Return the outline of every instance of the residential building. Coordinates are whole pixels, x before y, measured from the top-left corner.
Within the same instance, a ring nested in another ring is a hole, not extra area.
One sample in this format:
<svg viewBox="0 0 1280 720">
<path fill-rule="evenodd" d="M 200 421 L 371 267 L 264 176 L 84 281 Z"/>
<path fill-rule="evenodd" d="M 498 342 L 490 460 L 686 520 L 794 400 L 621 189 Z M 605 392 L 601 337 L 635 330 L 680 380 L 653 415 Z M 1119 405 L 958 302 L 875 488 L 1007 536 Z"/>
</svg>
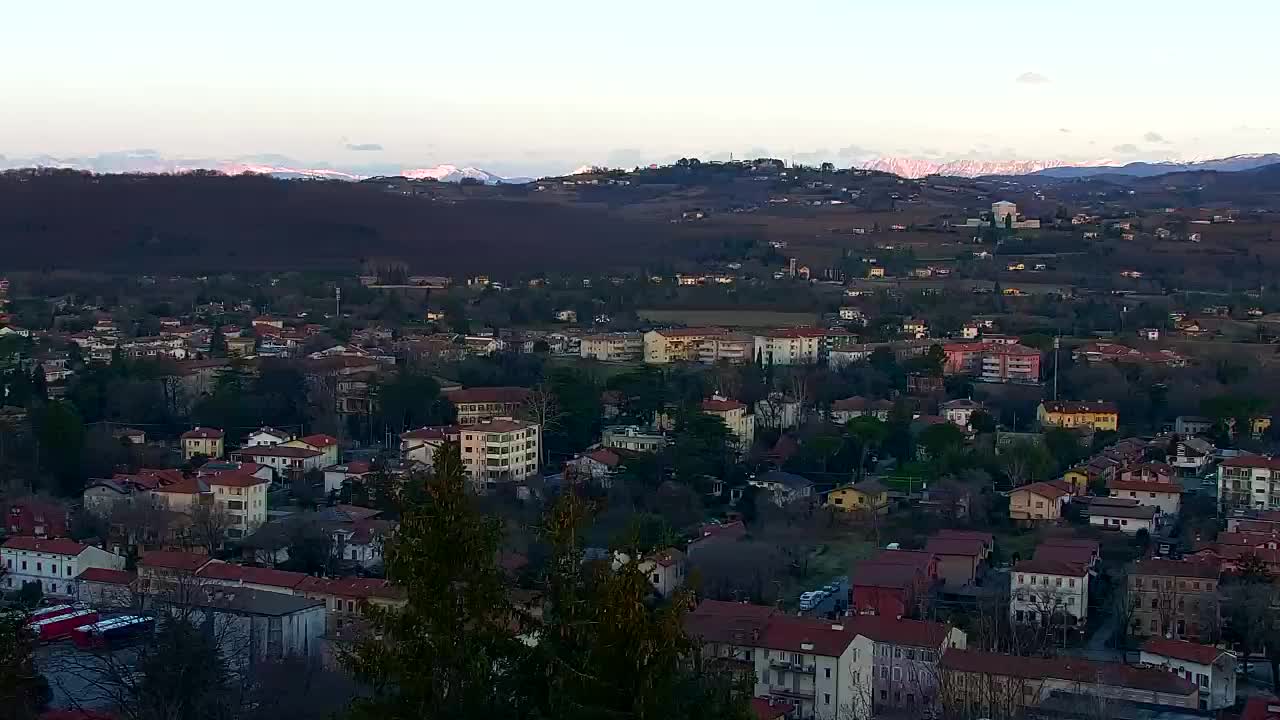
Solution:
<svg viewBox="0 0 1280 720">
<path fill-rule="evenodd" d="M 607 448 L 626 450 L 636 452 L 655 452 L 666 446 L 668 441 L 666 435 L 659 431 L 646 429 L 636 426 L 610 426 L 604 428 L 602 432 L 602 445 Z"/>
<path fill-rule="evenodd" d="M 189 460 L 198 454 L 208 458 L 219 459 L 223 457 L 224 451 L 224 433 L 221 429 L 198 427 L 181 434 L 181 440 L 184 460 Z"/>
<path fill-rule="evenodd" d="M 481 388 L 460 389 L 445 393 L 444 397 L 454 404 L 457 411 L 457 425 L 466 426 L 500 417 L 513 417 L 519 413 L 532 396 L 532 392 L 529 388 L 515 387 L 485 387 Z"/>
<path fill-rule="evenodd" d="M 337 439 L 326 434 L 318 433 L 296 438 L 283 443 L 281 447 L 290 447 L 310 450 L 321 454 L 320 467 L 327 467 L 339 463 L 339 448 Z"/>
<path fill-rule="evenodd" d="M 370 463 L 361 461 L 356 461 L 344 464 L 334 465 L 324 468 L 324 492 L 327 494 L 339 491 L 345 486 L 354 481 L 361 482 L 373 473 Z"/>
<path fill-rule="evenodd" d="M 52 537 L 66 537 L 69 533 L 68 513 L 66 508 L 57 502 L 46 500 L 33 496 L 12 501 L 8 506 L 6 514 L 3 519 L 3 528 L 8 536 L 30 536 L 42 539 Z"/>
<path fill-rule="evenodd" d="M 1161 559 L 1142 559 L 1131 567 L 1128 576 L 1129 590 L 1134 608 L 1130 632 L 1136 637 L 1164 637 L 1195 642 L 1212 642 L 1216 640 L 1220 624 L 1218 593 L 1219 566 L 1213 562 Z"/>
<path fill-rule="evenodd" d="M 83 570 L 75 578 L 76 600 L 101 611 L 114 608 L 122 609 L 134 606 L 136 597 L 134 590 L 135 574 L 122 569 L 90 567 Z"/>
<path fill-rule="evenodd" d="M 625 362 L 639 360 L 644 357 L 644 336 L 640 333 L 606 333 L 608 334 L 586 335 L 581 338 L 580 352 L 581 357 L 606 362 Z"/>
<path fill-rule="evenodd" d="M 778 614 L 773 608 L 706 600 L 684 618 L 686 632 L 702 644 L 704 657 L 754 677 L 754 696 L 784 702 L 796 706 L 796 717 L 820 720 L 836 720 L 856 710 L 860 717 L 869 714 L 873 641 L 846 624 L 826 622 Z"/>
<path fill-rule="evenodd" d="M 685 553 L 675 548 L 667 548 L 646 556 L 640 560 L 639 569 L 649 580 L 660 597 L 668 598 L 677 590 L 684 586 L 687 576 L 687 562 Z M 632 561 L 626 553 L 615 552 L 612 566 L 615 571 Z"/>
<path fill-rule="evenodd" d="M 461 455 L 464 471 L 476 490 L 490 489 L 501 483 L 510 482 L 522 482 L 537 475 L 541 450 L 541 428 L 538 424 L 507 417 L 499 417 L 464 426 L 461 432 Z"/>
<path fill-rule="evenodd" d="M 756 423 L 760 426 L 773 429 L 788 430 L 798 427 L 801 423 L 804 416 L 804 410 L 798 400 L 786 396 L 779 392 L 773 392 L 766 398 L 757 401 L 755 408 Z"/>
<path fill-rule="evenodd" d="M 229 526 L 226 531 L 228 538 L 240 538 L 250 534 L 266 522 L 268 507 L 267 492 L 270 482 L 268 475 L 271 471 L 263 466 L 249 463 L 208 463 L 200 469 L 198 479 L 206 483 L 214 503 L 228 518 Z"/>
<path fill-rule="evenodd" d="M 748 481 L 750 485 L 767 491 L 772 495 L 774 503 L 780 506 L 799 500 L 807 500 L 813 496 L 813 482 L 801 476 L 778 470 L 773 470 L 753 477 Z"/>
<path fill-rule="evenodd" d="M 45 595 L 64 597 L 76 597 L 75 578 L 89 568 L 123 570 L 126 558 L 100 548 L 66 539 L 43 539 L 27 536 L 9 537 L 0 547 L 0 559 L 4 572 L 0 580 L 6 593 L 18 590 L 28 583 L 37 583 Z"/>
<path fill-rule="evenodd" d="M 828 507 L 846 511 L 857 511 L 881 513 L 887 512 L 889 504 L 888 488 L 874 478 L 869 478 L 858 483 L 840 486 L 830 491 L 824 504 Z"/>
<path fill-rule="evenodd" d="M 1205 439 L 1179 435 L 1178 441 L 1174 444 L 1173 453 L 1167 457 L 1167 462 L 1185 476 L 1199 476 L 1207 470 L 1209 465 L 1213 461 L 1214 445 Z"/>
<path fill-rule="evenodd" d="M 975 379 L 989 383 L 1039 384 L 1040 377 L 1041 354 L 1039 350 L 1018 344 L 992 342 L 985 344 L 985 348 L 980 354 L 980 371 Z"/>
<path fill-rule="evenodd" d="M 929 593 L 938 580 L 938 562 L 936 556 L 928 552 L 892 549 L 882 551 L 875 557 L 855 563 L 851 570 L 850 613 L 880 615 L 890 617 L 907 617 L 923 612 L 921 605 L 927 601 Z"/>
<path fill-rule="evenodd" d="M 1010 617 L 1016 623 L 1065 625 L 1069 627 L 1082 626 L 1088 617 L 1090 568 L 1086 563 L 1047 559 L 1043 557 L 1017 562 L 1010 573 Z"/>
<path fill-rule="evenodd" d="M 1134 535 L 1143 530 L 1153 535 L 1160 524 L 1160 508 L 1153 505 L 1141 505 L 1138 498 L 1118 497 L 1086 497 L 1080 499 L 1084 502 L 1090 525 L 1106 529 L 1117 530 L 1125 534 Z"/>
<path fill-rule="evenodd" d="M 750 414 L 746 405 L 736 400 L 732 400 L 718 394 L 702 402 L 701 409 L 703 413 L 715 416 L 721 419 L 737 443 L 740 450 L 745 451 L 750 449 L 754 441 L 755 418 L 754 414 Z"/>
<path fill-rule="evenodd" d="M 1204 710 L 1220 710 L 1234 706 L 1236 702 L 1236 658 L 1234 654 L 1213 646 L 1163 638 L 1152 638 L 1141 645 L 1140 662 L 1145 665 L 1160 667 L 1195 684 L 1199 693 L 1199 709 Z"/>
<path fill-rule="evenodd" d="M 272 469 L 275 473 L 275 478 L 279 480 L 288 480 L 299 479 L 311 470 L 319 470 L 327 466 L 324 454 L 318 451 L 302 447 L 296 447 L 285 445 L 260 445 L 240 449 L 231 453 L 231 460 L 238 462 L 255 463 Z"/>
<path fill-rule="evenodd" d="M 1073 493 L 1071 488 L 1060 482 L 1037 482 L 1015 488 L 1009 494 L 1009 515 L 1011 519 L 1022 524 L 1042 522 L 1056 522 L 1061 519 L 1063 506 L 1068 502 Z"/>
<path fill-rule="evenodd" d="M 1218 502 L 1224 512 L 1251 510 L 1271 510 L 1280 509 L 1280 459 L 1255 455 L 1243 455 L 1222 460 L 1218 468 Z"/>
<path fill-rule="evenodd" d="M 303 659 L 318 658 L 322 650 L 322 638 L 325 633 L 325 604 L 322 600 L 268 591 L 240 588 L 233 590 L 217 585 L 202 585 L 178 597 L 157 598 L 157 605 L 170 613 L 187 615 L 199 627 L 210 627 L 218 638 L 232 647 L 244 647 L 249 654 L 250 662 L 266 661 L 275 662 L 288 658 Z"/>
<path fill-rule="evenodd" d="M 459 442 L 461 435 L 461 428 L 457 426 L 441 426 L 437 427 L 424 427 L 401 434 L 401 456 L 404 460 L 422 463 L 428 469 L 432 468 L 436 452 L 447 442 Z"/>
<path fill-rule="evenodd" d="M 882 420 L 887 420 L 893 406 L 892 402 L 885 400 L 873 400 L 860 396 L 855 396 L 834 401 L 831 406 L 830 415 L 832 422 L 842 425 L 856 417 L 869 416 Z"/>
<path fill-rule="evenodd" d="M 1045 401 L 1040 404 L 1037 411 L 1037 417 L 1042 427 L 1059 427 L 1070 428 L 1087 427 L 1097 431 L 1116 431 L 1118 427 L 1118 407 L 1113 403 L 1100 401 L 1090 402 L 1062 401 Z"/>
<path fill-rule="evenodd" d="M 736 364 L 751 362 L 754 356 L 755 338 L 751 335 L 732 333 L 710 336 L 700 342 L 697 349 L 697 361 L 703 364 L 713 364 L 721 362 Z"/>
<path fill-rule="evenodd" d="M 645 333 L 643 338 L 644 354 L 644 362 L 651 364 L 665 364 L 675 362 L 695 362 L 699 360 L 699 354 L 702 343 L 706 339 L 729 334 L 723 328 L 686 328 L 682 329 L 652 330 Z"/>
<path fill-rule="evenodd" d="M 285 431 L 270 427 L 265 426 L 251 433 L 246 437 L 245 447 L 269 446 L 273 446 L 281 444 L 293 439 L 293 435 Z"/>
<path fill-rule="evenodd" d="M 937 576 L 948 591 L 954 590 L 974 584 L 982 575 L 989 557 L 994 547 L 994 538 L 991 534 L 977 531 L 944 530 L 928 540 L 925 546 L 925 552 L 932 553 L 937 559 Z"/>
<path fill-rule="evenodd" d="M 962 398 L 941 403 L 939 407 L 941 415 L 949 422 L 963 428 L 969 427 L 973 414 L 984 410 L 983 404 L 979 402 Z"/>
<path fill-rule="evenodd" d="M 819 363 L 824 338 L 826 331 L 819 328 L 788 328 L 770 331 L 754 337 L 754 356 L 763 365 L 810 365 Z"/>
<path fill-rule="evenodd" d="M 592 480 L 607 486 L 621 463 L 621 456 L 616 452 L 607 448 L 600 448 L 580 454 L 566 463 L 566 478 L 570 477 L 579 481 Z"/>
<path fill-rule="evenodd" d="M 1198 690 L 1194 684 L 1161 669 L 1130 666 L 1122 663 L 1092 661 L 1070 656 L 1049 658 L 1016 656 L 973 650 L 952 649 L 943 654 L 940 662 L 941 686 L 940 698 L 944 717 L 1022 717 L 1027 709 L 1035 708 L 1057 691 L 1085 695 L 1095 698 L 1140 702 L 1194 710 L 1198 708 Z"/>
<path fill-rule="evenodd" d="M 1170 517 L 1178 515 L 1183 488 L 1180 483 L 1168 481 L 1146 481 L 1139 479 L 1141 476 L 1130 470 L 1126 470 L 1121 473 L 1119 478 L 1110 480 L 1106 485 L 1111 498 L 1126 498 L 1136 500 L 1139 505 L 1155 507 L 1163 516 Z"/>
<path fill-rule="evenodd" d="M 964 650 L 967 646 L 967 636 L 962 630 L 940 623 L 898 618 L 882 615 L 862 615 L 847 618 L 847 626 L 873 642 L 872 651 L 871 712 L 892 715 L 897 712 L 931 715 L 936 712 L 938 695 L 938 662 L 942 655 L 953 648 Z"/>
</svg>

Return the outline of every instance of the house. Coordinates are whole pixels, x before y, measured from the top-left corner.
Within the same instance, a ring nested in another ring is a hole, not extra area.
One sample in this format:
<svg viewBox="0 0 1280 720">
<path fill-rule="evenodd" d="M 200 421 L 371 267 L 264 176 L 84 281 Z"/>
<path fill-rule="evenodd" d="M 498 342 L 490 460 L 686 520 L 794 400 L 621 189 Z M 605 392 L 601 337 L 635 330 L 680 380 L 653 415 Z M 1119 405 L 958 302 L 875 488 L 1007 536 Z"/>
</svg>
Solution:
<svg viewBox="0 0 1280 720">
<path fill-rule="evenodd" d="M 1088 610 L 1090 570 L 1087 563 L 1047 559 L 1043 557 L 1017 562 L 1010 573 L 1010 617 L 1015 623 L 1034 624 L 1065 624 L 1070 627 L 1081 626 L 1087 620 Z"/>
<path fill-rule="evenodd" d="M 659 596 L 668 598 L 677 590 L 684 586 L 687 575 L 687 562 L 685 553 L 675 548 L 667 548 L 646 556 L 641 559 L 638 569 L 647 577 Z M 615 552 L 612 565 L 615 571 L 630 562 L 630 558 L 625 553 Z"/>
<path fill-rule="evenodd" d="M 190 617 L 197 627 L 209 627 L 220 640 L 230 646 L 247 648 L 253 661 L 277 662 L 289 658 L 306 660 L 319 658 L 322 650 L 322 638 L 325 634 L 325 605 L 323 601 L 302 596 L 243 588 L 230 588 L 219 585 L 202 585 L 180 596 L 157 598 L 155 602 L 160 611 Z"/>
<path fill-rule="evenodd" d="M 532 389 L 508 386 L 461 389 L 451 391 L 443 394 L 456 408 L 458 425 L 466 426 L 499 417 L 512 417 L 520 412 L 533 395 Z"/>
<path fill-rule="evenodd" d="M 328 494 L 338 491 L 352 481 L 363 481 L 374 472 L 370 463 L 361 461 L 356 461 L 324 468 L 324 492 Z"/>
<path fill-rule="evenodd" d="M 754 338 L 754 356 L 763 365 L 813 365 L 819 362 L 825 330 L 818 328 L 797 327 L 769 331 Z"/>
<path fill-rule="evenodd" d="M 272 446 L 260 445 L 261 446 L 246 447 L 232 453 L 231 458 L 232 462 L 253 463 L 270 468 L 276 472 L 274 476 L 276 480 L 299 479 L 308 472 L 325 468 L 325 456 L 320 452 L 306 448 L 283 445 Z"/>
<path fill-rule="evenodd" d="M 774 503 L 780 507 L 792 502 L 807 500 L 813 496 L 813 482 L 801 476 L 778 470 L 773 470 L 752 478 L 748 481 L 750 485 L 767 491 L 772 494 Z"/>
<path fill-rule="evenodd" d="M 208 458 L 219 459 L 223 457 L 224 451 L 224 433 L 221 429 L 198 427 L 181 434 L 181 439 L 184 460 L 189 460 L 197 454 Z"/>
<path fill-rule="evenodd" d="M 620 465 L 622 461 L 620 455 L 616 452 L 607 448 L 600 448 L 577 456 L 566 463 L 566 476 L 572 475 L 575 479 L 596 481 L 607 485 L 610 478 Z"/>
<path fill-rule="evenodd" d="M 644 339 L 641 333 L 608 333 L 606 334 L 586 335 L 581 338 L 580 349 L 581 357 L 606 362 L 628 362 L 642 359 L 644 354 Z"/>
<path fill-rule="evenodd" d="M 122 569 L 91 567 L 83 570 L 75 577 L 76 600 L 99 610 L 114 608 L 121 609 L 136 606 L 133 586 L 137 575 Z"/>
<path fill-rule="evenodd" d="M 120 441 L 133 445 L 142 445 L 146 443 L 146 433 L 140 429 L 124 427 L 112 429 L 112 436 Z"/>
<path fill-rule="evenodd" d="M 704 658 L 741 671 L 754 681 L 754 696 L 796 705 L 796 717 L 819 720 L 835 720 L 846 715 L 849 708 L 865 707 L 872 680 L 872 640 L 840 622 L 826 622 L 780 614 L 768 607 L 705 600 L 683 618 L 686 633 L 701 644 Z"/>
<path fill-rule="evenodd" d="M 859 615 L 847 619 L 847 626 L 872 641 L 871 711 L 877 714 L 914 713 L 932 714 L 936 709 L 939 676 L 938 663 L 943 654 L 952 649 L 966 649 L 967 637 L 963 631 L 941 623 L 899 618 L 882 615 Z"/>
<path fill-rule="evenodd" d="M 1117 530 L 1123 533 L 1133 535 L 1144 529 L 1150 534 L 1155 532 L 1160 523 L 1160 508 L 1152 505 L 1142 505 L 1137 498 L 1119 497 L 1088 497 L 1083 499 L 1091 526 Z"/>
<path fill-rule="evenodd" d="M 1215 447 L 1209 441 L 1199 438 L 1180 435 L 1173 449 L 1173 454 L 1168 456 L 1167 462 L 1182 474 L 1190 476 L 1200 476 L 1212 461 Z"/>
<path fill-rule="evenodd" d="M 1125 498 L 1137 500 L 1138 505 L 1155 507 L 1162 515 L 1171 517 L 1179 514 L 1181 497 L 1183 490 L 1181 484 L 1174 482 L 1145 481 L 1137 479 L 1127 479 L 1133 470 L 1122 471 L 1120 478 L 1108 481 L 1107 486 L 1110 498 Z"/>
<path fill-rule="evenodd" d="M 1067 562 L 1081 564 L 1092 571 L 1100 561 L 1100 551 L 1101 547 L 1098 541 L 1083 538 L 1067 537 L 1055 537 L 1051 536 L 1044 539 L 1034 550 L 1033 559 L 1055 562 Z"/>
<path fill-rule="evenodd" d="M 1176 560 L 1155 558 L 1139 560 L 1131 567 L 1128 574 L 1128 586 L 1133 605 L 1131 632 L 1135 637 L 1165 637 L 1196 642 L 1206 642 L 1215 637 L 1220 626 L 1218 591 L 1219 567 L 1217 563 L 1198 560 Z"/>
<path fill-rule="evenodd" d="M 874 478 L 869 478 L 859 483 L 840 486 L 830 491 L 827 495 L 825 506 L 847 511 L 863 511 L 881 513 L 887 512 L 889 505 L 888 488 Z"/>
<path fill-rule="evenodd" d="M 742 451 L 749 450 L 754 441 L 755 415 L 747 412 L 747 407 L 744 403 L 716 394 L 711 398 L 702 402 L 701 409 L 703 413 L 715 416 L 722 420 Z"/>
<path fill-rule="evenodd" d="M 228 463 L 208 463 L 200 468 L 197 480 L 204 482 L 216 507 L 226 515 L 229 524 L 226 533 L 229 538 L 240 538 L 250 534 L 266 521 L 268 507 L 267 490 L 270 483 L 271 468 L 257 464 L 232 462 Z"/>
<path fill-rule="evenodd" d="M 903 321 L 901 328 L 901 334 L 918 339 L 928 338 L 929 330 L 927 324 L 922 320 L 909 318 Z"/>
<path fill-rule="evenodd" d="M 34 497 L 29 497 L 12 501 L 9 505 L 3 523 L 5 534 L 12 536 L 29 536 L 41 539 L 63 537 L 69 535 L 68 514 L 66 508 L 58 503 Z"/>
<path fill-rule="evenodd" d="M 282 444 L 282 447 L 292 447 L 310 450 L 321 454 L 320 467 L 326 467 L 337 464 L 339 460 L 339 450 L 337 438 L 324 434 L 313 434 L 290 440 Z"/>
<path fill-rule="evenodd" d="M 941 403 L 939 407 L 940 413 L 947 421 L 962 428 L 968 428 L 973 414 L 984 410 L 983 404 L 979 402 L 962 398 Z"/>
<path fill-rule="evenodd" d="M 869 614 L 900 617 L 914 615 L 919 609 L 918 604 L 926 601 L 929 592 L 938 579 L 938 559 L 930 552 L 890 549 L 882 551 L 873 558 L 855 563 L 850 573 L 850 611 L 855 614 Z"/>
<path fill-rule="evenodd" d="M 429 470 L 433 465 L 436 452 L 447 442 L 458 442 L 461 436 L 461 430 L 459 426 L 441 426 L 437 427 L 424 427 L 401 434 L 401 458 L 407 461 L 414 461 L 422 464 Z"/>
<path fill-rule="evenodd" d="M 1199 707 L 1203 710 L 1220 710 L 1234 706 L 1236 702 L 1236 658 L 1234 654 L 1213 646 L 1172 639 L 1152 638 L 1143 643 L 1140 649 L 1140 663 L 1159 667 L 1194 683 L 1199 690 Z"/>
<path fill-rule="evenodd" d="M 757 720 L 788 720 L 792 716 L 796 709 L 794 705 L 788 702 L 767 697 L 753 697 L 750 702 L 752 715 Z"/>
<path fill-rule="evenodd" d="M 994 543 L 993 537 L 990 533 L 956 531 L 943 532 L 929 539 L 925 546 L 925 552 L 932 553 L 937 559 L 937 576 L 948 590 L 960 588 L 973 584 L 980 578 Z"/>
<path fill-rule="evenodd" d="M 1118 427 L 1118 407 L 1113 403 L 1100 401 L 1090 402 L 1062 401 L 1045 401 L 1040 404 L 1037 410 L 1037 417 L 1042 427 L 1063 427 L 1067 428 L 1088 427 L 1096 431 L 1116 431 Z"/>
<path fill-rule="evenodd" d="M 541 426 L 536 423 L 501 416 L 462 426 L 460 451 L 464 471 L 476 491 L 492 489 L 502 482 L 522 482 L 537 475 L 541 454 Z"/>
<path fill-rule="evenodd" d="M 1071 488 L 1060 482 L 1037 482 L 1016 488 L 1009 492 L 1009 517 L 1020 524 L 1028 524 L 1038 522 L 1056 522 L 1061 519 L 1063 506 L 1068 502 L 1073 492 Z"/>
<path fill-rule="evenodd" d="M 887 400 L 873 400 L 860 396 L 855 396 L 835 401 L 831 404 L 830 416 L 833 423 L 844 424 L 856 417 L 869 416 L 874 417 L 883 421 L 888 419 L 889 414 L 892 410 L 893 404 Z"/>
<path fill-rule="evenodd" d="M 771 392 L 768 397 L 757 401 L 755 407 L 756 424 L 760 426 L 773 429 L 790 430 L 799 426 L 804 416 L 804 410 L 798 400 L 786 396 L 779 392 Z"/>
<path fill-rule="evenodd" d="M 27 536 L 9 537 L 0 547 L 0 563 L 5 571 L 1 580 L 4 590 L 9 592 L 21 589 L 26 583 L 37 583 L 46 596 L 76 597 L 75 578 L 86 569 L 93 568 L 120 570 L 124 568 L 126 558 L 93 546 L 66 539 L 43 539 Z"/>
<path fill-rule="evenodd" d="M 265 426 L 250 433 L 246 439 L 245 447 L 268 446 L 274 446 L 287 442 L 293 438 L 293 435 L 285 431 L 270 427 Z"/>
<path fill-rule="evenodd" d="M 607 426 L 602 431 L 602 445 L 606 448 L 610 448 L 638 452 L 656 452 L 667 445 L 667 436 L 660 431 L 652 431 L 636 426 Z"/>
<path fill-rule="evenodd" d="M 1046 658 L 1007 655 L 983 651 L 952 649 L 943 654 L 939 665 L 942 678 L 940 700 L 945 717 L 1022 717 L 1026 710 L 1037 707 L 1056 691 L 1081 694 L 1096 698 L 1139 701 L 1156 705 L 1193 710 L 1198 709 L 1198 690 L 1193 683 L 1160 669 L 1129 666 L 1122 663 L 1091 661 L 1072 656 Z"/>
<path fill-rule="evenodd" d="M 675 362 L 699 362 L 701 346 L 707 339 L 729 334 L 724 328 L 698 328 L 670 329 L 648 331 L 643 335 L 644 362 L 650 364 L 665 364 Z"/>
</svg>

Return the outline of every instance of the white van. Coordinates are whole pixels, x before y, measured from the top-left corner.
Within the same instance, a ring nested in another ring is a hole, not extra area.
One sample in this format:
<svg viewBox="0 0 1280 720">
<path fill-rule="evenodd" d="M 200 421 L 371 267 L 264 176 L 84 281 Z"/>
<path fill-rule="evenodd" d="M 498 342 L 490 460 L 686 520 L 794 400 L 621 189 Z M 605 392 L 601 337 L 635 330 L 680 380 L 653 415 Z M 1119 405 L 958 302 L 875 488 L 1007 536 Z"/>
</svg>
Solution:
<svg viewBox="0 0 1280 720">
<path fill-rule="evenodd" d="M 816 603 L 819 593 L 813 592 L 806 592 L 801 594 L 799 606 L 801 611 L 812 609 Z"/>
</svg>

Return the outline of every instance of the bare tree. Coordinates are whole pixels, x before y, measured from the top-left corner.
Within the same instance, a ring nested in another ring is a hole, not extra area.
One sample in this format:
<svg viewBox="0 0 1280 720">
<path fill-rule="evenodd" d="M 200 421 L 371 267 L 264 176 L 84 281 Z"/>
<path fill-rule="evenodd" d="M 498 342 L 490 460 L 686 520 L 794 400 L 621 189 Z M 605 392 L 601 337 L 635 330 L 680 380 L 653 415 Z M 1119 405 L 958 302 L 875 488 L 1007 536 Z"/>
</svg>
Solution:
<svg viewBox="0 0 1280 720">
<path fill-rule="evenodd" d="M 232 525 L 231 519 L 214 501 L 195 503 L 190 513 L 191 522 L 188 535 L 190 543 L 194 546 L 203 548 L 209 555 L 213 555 L 222 544 L 226 536 L 227 531 Z"/>
<path fill-rule="evenodd" d="M 559 427 L 563 414 L 554 390 L 543 382 L 535 386 L 521 408 L 522 417 L 541 426 L 539 431 L 543 440 L 539 445 L 541 457 L 539 458 L 540 466 L 546 467 L 547 461 L 546 455 L 548 446 L 545 439 L 551 430 Z"/>
</svg>

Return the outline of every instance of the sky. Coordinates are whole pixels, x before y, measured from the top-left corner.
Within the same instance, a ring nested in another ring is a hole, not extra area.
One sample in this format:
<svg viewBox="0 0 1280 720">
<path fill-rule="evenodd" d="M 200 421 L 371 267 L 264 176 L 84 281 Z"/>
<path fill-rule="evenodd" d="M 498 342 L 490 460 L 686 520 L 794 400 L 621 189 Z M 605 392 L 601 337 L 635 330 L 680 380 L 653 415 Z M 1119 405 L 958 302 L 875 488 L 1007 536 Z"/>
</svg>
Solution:
<svg viewBox="0 0 1280 720">
<path fill-rule="evenodd" d="M 1221 0 L 1212 6 L 1178 0 L 1078 0 L 1074 3 L 918 0 L 907 2 L 852 0 L 513 1 L 383 0 L 370 3 L 276 0 L 218 2 L 62 0 L 7 3 L 0 40 L 0 154 L 9 158 L 86 156 L 145 148 L 170 158 L 278 157 L 313 165 L 427 167 L 441 163 L 468 164 L 507 174 L 565 172 L 584 164 L 627 166 L 682 157 L 770 156 L 842 165 L 880 155 L 940 158 L 1111 160 L 1191 159 L 1280 150 L 1280 56 L 1273 47 L 1280 2 Z"/>
</svg>

